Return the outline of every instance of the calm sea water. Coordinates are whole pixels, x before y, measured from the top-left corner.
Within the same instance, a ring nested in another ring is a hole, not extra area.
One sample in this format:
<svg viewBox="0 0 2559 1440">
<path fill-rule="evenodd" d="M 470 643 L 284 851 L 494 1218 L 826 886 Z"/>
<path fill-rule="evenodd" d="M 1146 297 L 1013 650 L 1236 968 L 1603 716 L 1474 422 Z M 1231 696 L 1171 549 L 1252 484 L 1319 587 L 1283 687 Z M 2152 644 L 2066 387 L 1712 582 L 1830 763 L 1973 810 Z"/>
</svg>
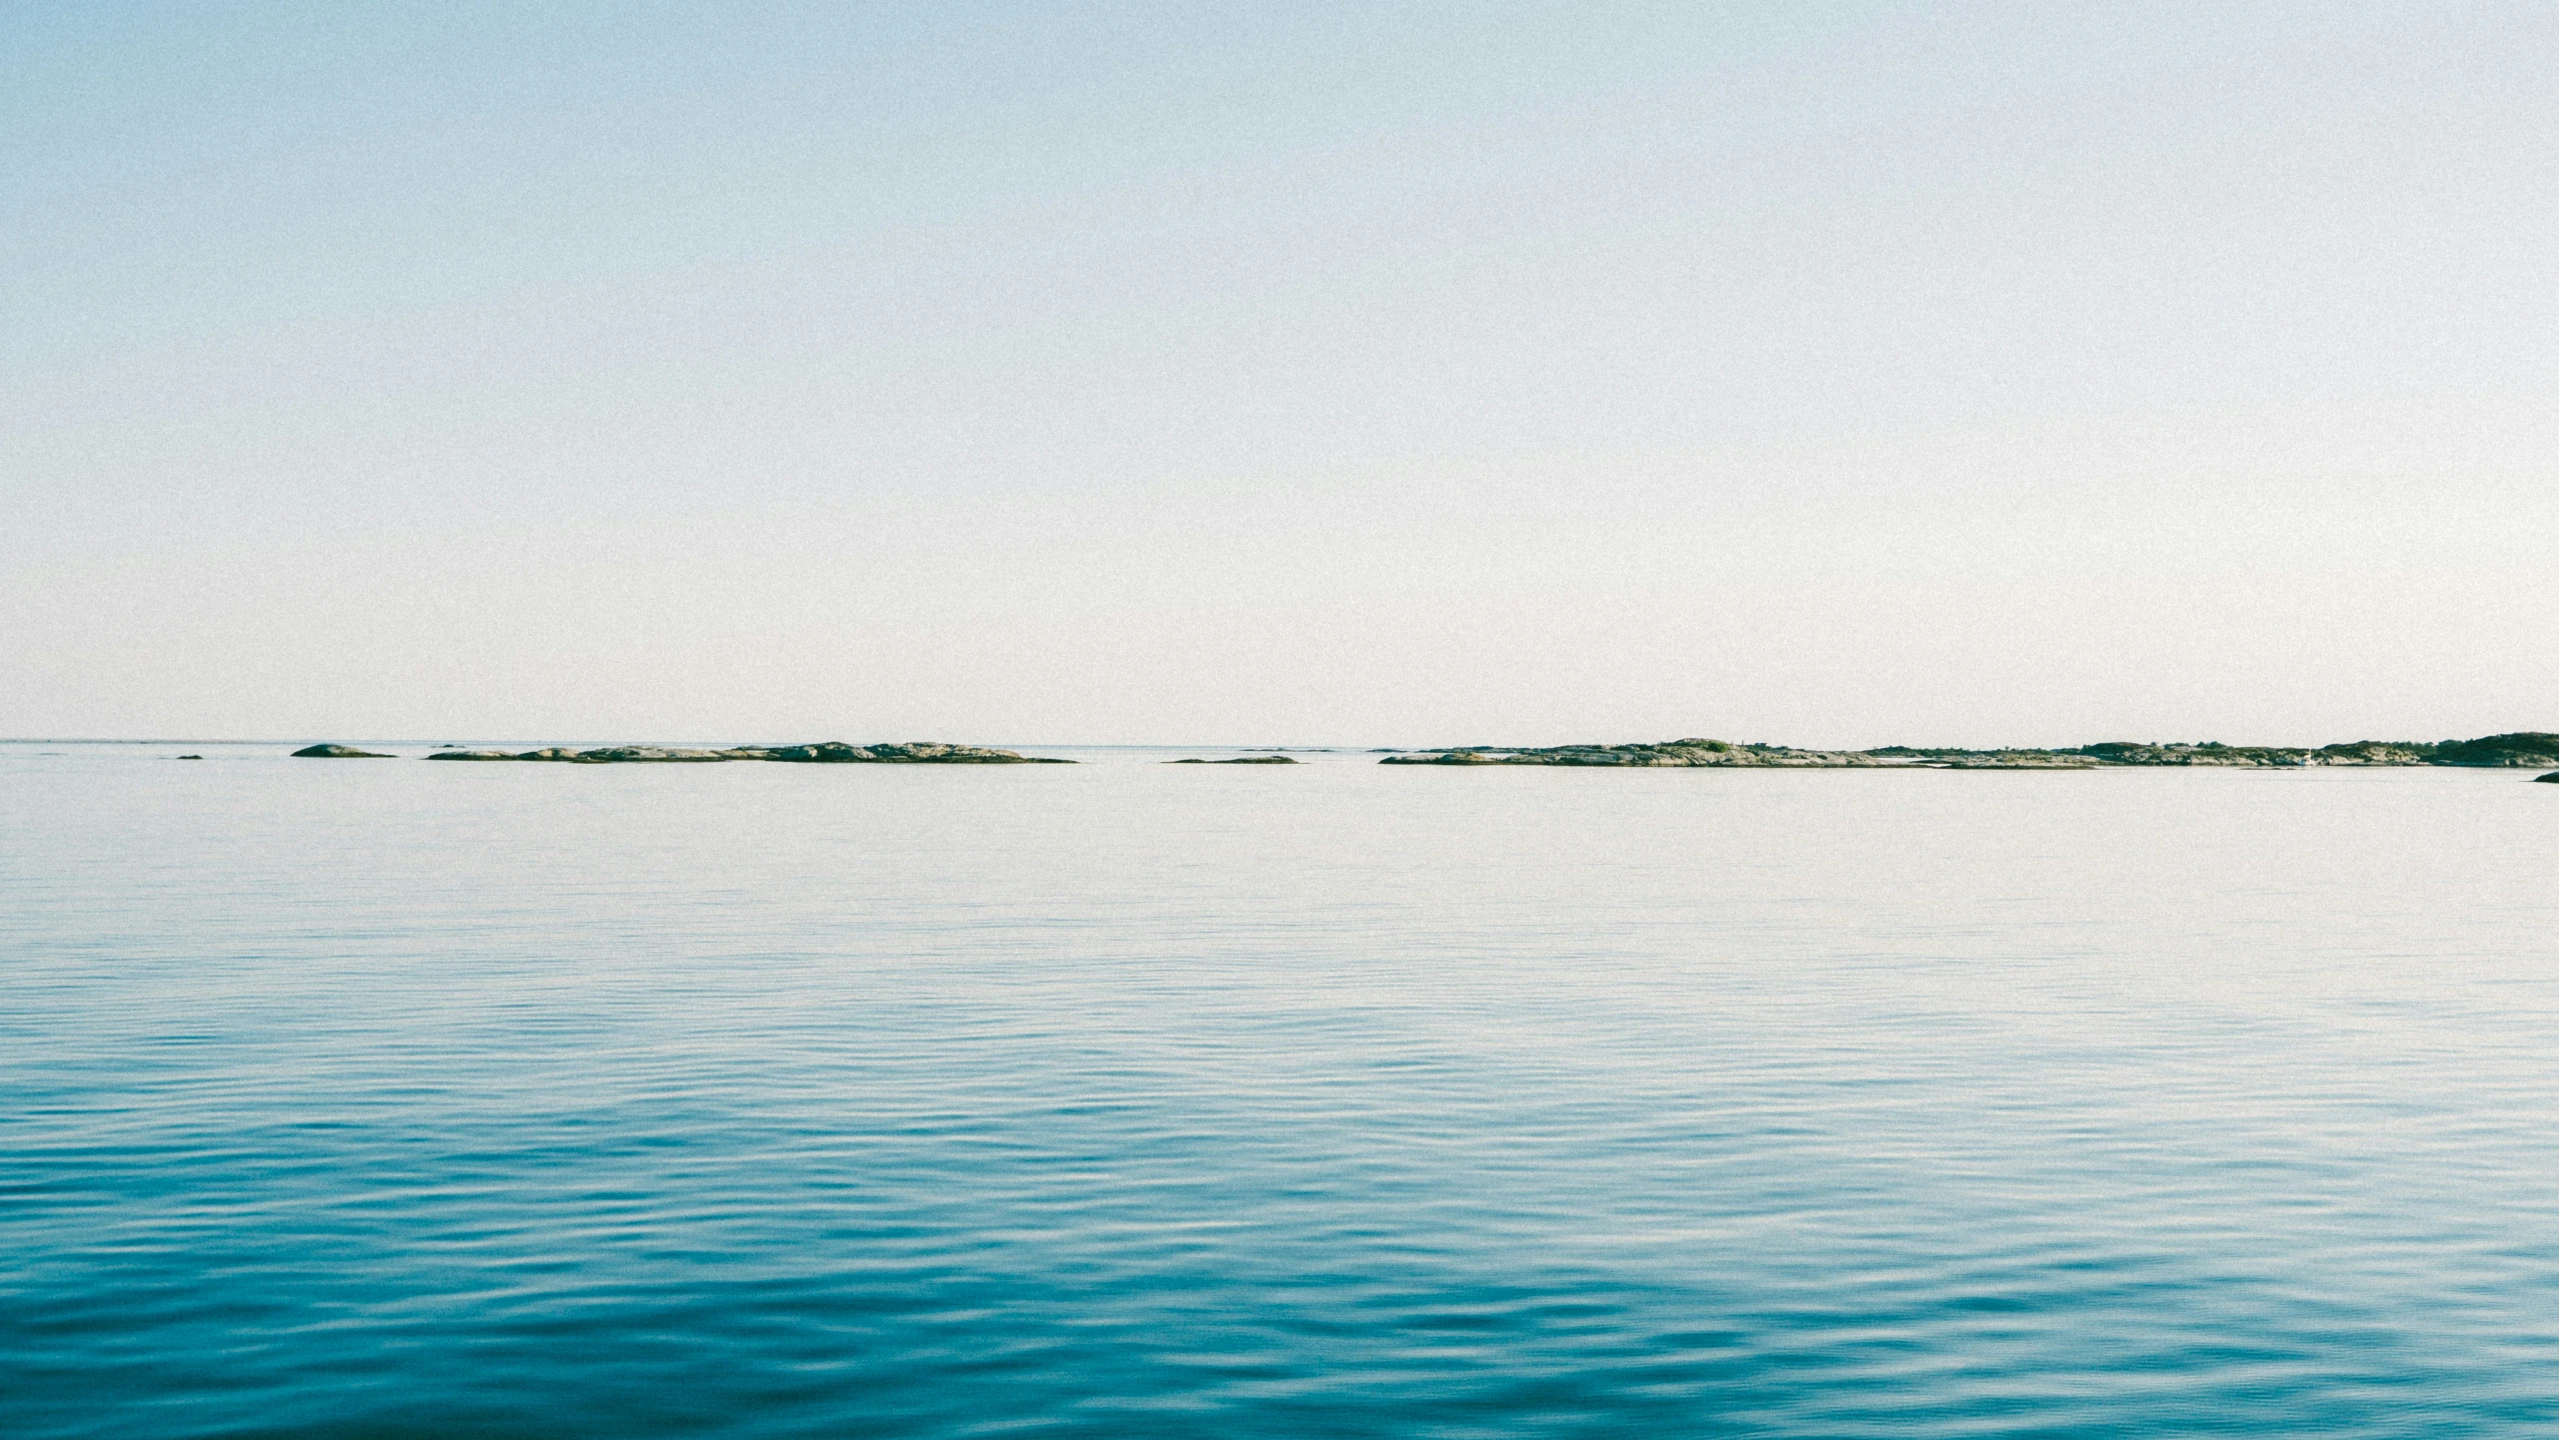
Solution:
<svg viewBox="0 0 2559 1440">
<path fill-rule="evenodd" d="M 1295 767 L 1165 767 L 1169 752 L 1079 752 L 1081 767 L 588 767 L 289 761 L 278 747 L 0 745 L 0 1436 L 82 1436 L 2506 1436 L 2559 1431 L 2559 790 L 2511 772 L 1960 774 L 1396 769 L 1346 754 Z"/>
</svg>

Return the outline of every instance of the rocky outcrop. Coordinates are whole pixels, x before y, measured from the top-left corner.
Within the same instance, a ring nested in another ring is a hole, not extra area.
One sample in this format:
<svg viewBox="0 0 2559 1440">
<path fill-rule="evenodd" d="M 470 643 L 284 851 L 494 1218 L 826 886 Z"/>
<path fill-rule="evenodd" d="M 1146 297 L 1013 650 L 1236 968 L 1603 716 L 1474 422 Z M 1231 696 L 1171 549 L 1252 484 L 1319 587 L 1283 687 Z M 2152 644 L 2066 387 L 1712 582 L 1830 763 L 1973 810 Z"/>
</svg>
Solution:
<svg viewBox="0 0 2559 1440">
<path fill-rule="evenodd" d="M 2559 768 L 2535 777 L 2535 783 L 2559 783 Z"/>
<path fill-rule="evenodd" d="M 2196 765 L 2258 767 L 2343 766 L 2499 766 L 2529 768 L 2559 768 L 2559 735 L 2525 732 L 2464 741 L 2422 742 L 2357 741 L 2314 748 L 2237 747 L 2218 744 L 2154 744 L 2108 743 L 2083 747 L 2080 752 L 2114 765 Z"/>
<path fill-rule="evenodd" d="M 395 758 L 386 754 L 366 751 L 338 744 L 316 744 L 291 753 L 294 758 Z"/>
<path fill-rule="evenodd" d="M 772 748 L 756 747 L 722 753 L 728 758 L 807 763 L 908 763 L 963 764 L 1074 763 L 1069 761 L 1040 757 L 1027 757 L 1013 751 L 933 742 L 916 742 L 855 746 L 836 741 L 819 744 Z"/>
<path fill-rule="evenodd" d="M 1195 757 L 1164 763 L 1179 764 L 1264 765 L 1294 765 L 1299 763 L 1290 757 L 1279 755 L 1263 755 L 1212 760 Z"/>
<path fill-rule="evenodd" d="M 635 763 L 701 763 L 743 761 L 798 763 L 981 764 L 1074 763 L 1069 761 L 1025 756 L 1012 751 L 930 742 L 915 742 L 854 746 L 839 741 L 814 744 L 706 749 L 641 746 L 617 746 L 582 750 L 554 747 L 518 752 L 491 750 L 454 750 L 435 753 L 426 758 L 447 761 L 511 761 L 592 764 Z"/>
<path fill-rule="evenodd" d="M 2107 765 L 2158 766 L 2295 767 L 2320 763 L 2314 750 L 2267 747 L 2235 747 L 2213 742 L 2203 744 L 2108 742 L 2083 747 L 2079 752 Z M 2372 763 L 2347 760 L 2338 763 Z M 2412 760 L 2403 763 L 2423 763 Z"/>
<path fill-rule="evenodd" d="M 2442 763 L 2431 757 L 2438 747 L 2418 742 L 2358 741 L 2315 748 L 2231 746 L 2212 741 L 2201 744 L 2110 742 L 2082 747 L 2077 753 L 2091 756 L 2108 765 L 2284 768 L 2310 766 L 2412 766 Z"/>
<path fill-rule="evenodd" d="M 1820 751 L 1692 738 L 1660 743 L 1603 744 L 1516 748 L 1464 747 L 1390 755 L 1378 762 L 1387 765 L 1517 765 L 1595 767 L 1694 768 L 1703 767 L 1816 768 L 1874 767 L 1887 762 L 1856 752 Z"/>
<path fill-rule="evenodd" d="M 2328 765 L 2356 765 L 2405 766 L 2432 763 L 2428 756 L 2435 747 L 2413 742 L 2358 741 L 2321 747 L 2308 755 L 2309 763 Z"/>
</svg>

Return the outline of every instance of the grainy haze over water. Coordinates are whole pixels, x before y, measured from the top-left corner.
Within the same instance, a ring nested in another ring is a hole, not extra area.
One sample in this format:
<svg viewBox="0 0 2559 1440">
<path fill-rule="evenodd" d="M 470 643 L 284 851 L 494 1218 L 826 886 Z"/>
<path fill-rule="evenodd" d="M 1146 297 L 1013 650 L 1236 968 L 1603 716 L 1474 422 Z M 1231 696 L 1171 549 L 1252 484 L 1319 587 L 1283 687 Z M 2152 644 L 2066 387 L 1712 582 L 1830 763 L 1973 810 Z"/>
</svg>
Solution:
<svg viewBox="0 0 2559 1440">
<path fill-rule="evenodd" d="M 2550 881 L 2559 796 L 2511 772 L 1808 773 L 1387 769 L 1344 755 L 1293 768 L 1160 767 L 1174 752 L 1082 752 L 1082 767 L 538 766 L 286 761 L 279 748 L 6 746 L 0 765 L 0 1434 L 76 1437 L 1066 1435 L 2511 1436 L 2559 1426 L 2559 984 Z"/>
<path fill-rule="evenodd" d="M 2559 455 L 2559 7 L 2537 0 L 1921 0 L 924 3 L 94 3 L 0 8 L 0 736 L 885 735 L 1412 745 L 1708 736 L 1822 746 L 2429 740 L 2553 724 L 2548 648 L 2511 618 L 2552 612 Z"/>
</svg>

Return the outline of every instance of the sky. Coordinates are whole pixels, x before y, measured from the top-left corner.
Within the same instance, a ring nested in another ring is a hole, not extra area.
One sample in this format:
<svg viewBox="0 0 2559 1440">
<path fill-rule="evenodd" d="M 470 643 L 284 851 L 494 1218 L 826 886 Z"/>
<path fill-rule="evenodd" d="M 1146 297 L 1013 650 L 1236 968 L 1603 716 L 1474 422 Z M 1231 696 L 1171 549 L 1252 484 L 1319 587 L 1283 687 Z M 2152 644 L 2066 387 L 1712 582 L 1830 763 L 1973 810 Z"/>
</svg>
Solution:
<svg viewBox="0 0 2559 1440">
<path fill-rule="evenodd" d="M 1710 738 L 1807 744 L 2315 743 L 2559 729 L 2559 654 L 2538 626 L 2559 601 L 2559 6 L 2515 4 L 1328 4 L 0 4 L 0 736 L 1442 744 Z"/>
</svg>

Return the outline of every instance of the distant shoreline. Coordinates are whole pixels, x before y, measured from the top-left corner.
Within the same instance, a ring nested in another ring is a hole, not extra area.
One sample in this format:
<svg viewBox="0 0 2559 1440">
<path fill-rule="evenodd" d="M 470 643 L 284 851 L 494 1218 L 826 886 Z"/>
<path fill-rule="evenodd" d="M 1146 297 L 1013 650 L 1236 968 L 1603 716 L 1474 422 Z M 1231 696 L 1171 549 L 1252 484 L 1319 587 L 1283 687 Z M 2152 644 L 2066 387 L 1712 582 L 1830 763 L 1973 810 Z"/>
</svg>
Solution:
<svg viewBox="0 0 2559 1440">
<path fill-rule="evenodd" d="M 2559 733 L 2513 732 L 2467 740 L 2349 742 L 2318 747 L 2231 746 L 2218 743 L 2099 742 L 2071 749 L 1965 749 L 1894 746 L 1860 751 L 1835 751 L 1695 738 L 1664 742 L 1525 747 L 1467 746 L 1385 753 L 1379 763 L 1393 765 L 1654 768 L 1897 768 L 2043 770 L 2139 767 L 2304 768 L 2327 766 L 2559 769 Z M 787 763 L 994 764 L 1076 763 L 1001 749 L 936 742 L 853 744 L 835 742 L 711 749 L 641 746 L 438 751 L 424 758 L 446 762 L 648 763 L 782 762 Z M 310 758 L 392 758 L 343 745 L 317 744 L 293 753 Z"/>
<path fill-rule="evenodd" d="M 2559 769 L 2559 733 L 2517 732 L 2474 739 L 2434 742 L 2360 741 L 2317 747 L 2230 746 L 2217 743 L 2100 742 L 2070 749 L 1969 749 L 1893 746 L 1857 751 L 1833 751 L 1693 738 L 1667 742 L 1518 748 L 1469 746 L 1390 754 L 1381 763 L 1395 765 L 1692 768 L 1884 768 L 2081 770 L 2130 767 L 2302 768 L 2329 766 Z"/>
<path fill-rule="evenodd" d="M 2212 742 L 2098 742 L 2070 748 L 1983 748 L 1887 746 L 1856 750 L 1835 750 L 1707 739 L 1544 746 L 1473 744 L 1410 749 L 1335 747 L 1058 746 L 1062 749 L 1217 749 L 1276 757 L 1281 749 L 1379 756 L 1384 765 L 1465 767 L 1502 766 L 1633 768 L 2084 770 L 2115 768 L 2364 768 L 2559 769 L 2559 732 L 2510 732 L 2464 740 L 2346 742 L 2315 747 L 2235 746 Z M 524 750 L 437 748 L 413 740 L 369 743 L 432 749 L 424 758 L 438 761 L 589 764 L 749 762 L 911 764 L 1074 764 L 1073 760 L 993 747 L 930 741 L 693 747 L 625 744 L 583 748 L 555 745 Z M 5 738 L 0 745 L 163 746 L 258 746 L 295 744 L 287 739 Z M 295 758 L 400 758 L 389 753 L 324 741 L 290 751 Z"/>
</svg>

